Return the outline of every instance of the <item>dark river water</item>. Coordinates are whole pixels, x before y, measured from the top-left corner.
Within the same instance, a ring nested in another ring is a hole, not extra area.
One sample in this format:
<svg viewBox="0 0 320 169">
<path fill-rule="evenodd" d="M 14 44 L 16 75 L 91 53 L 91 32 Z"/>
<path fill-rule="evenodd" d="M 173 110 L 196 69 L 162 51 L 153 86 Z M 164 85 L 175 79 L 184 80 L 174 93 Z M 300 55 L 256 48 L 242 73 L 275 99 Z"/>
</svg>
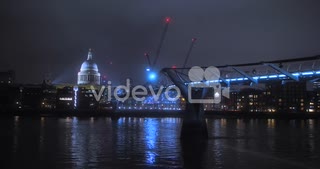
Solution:
<svg viewBox="0 0 320 169">
<path fill-rule="evenodd" d="M 250 168 L 257 169 L 271 169 L 320 168 L 320 120 L 290 120 L 256 119 L 247 120 L 243 119 L 207 119 L 209 137 L 208 141 L 203 141 L 188 143 L 181 142 L 179 138 L 182 121 L 180 118 L 121 118 L 117 120 L 103 117 L 87 118 L 70 117 L 66 118 L 48 117 L 13 117 L 0 119 L 1 143 L 1 168 L 42 168 L 75 169 L 98 168 L 126 168 L 130 169 L 139 168 L 145 169 L 154 168 L 227 168 L 246 169 Z"/>
</svg>

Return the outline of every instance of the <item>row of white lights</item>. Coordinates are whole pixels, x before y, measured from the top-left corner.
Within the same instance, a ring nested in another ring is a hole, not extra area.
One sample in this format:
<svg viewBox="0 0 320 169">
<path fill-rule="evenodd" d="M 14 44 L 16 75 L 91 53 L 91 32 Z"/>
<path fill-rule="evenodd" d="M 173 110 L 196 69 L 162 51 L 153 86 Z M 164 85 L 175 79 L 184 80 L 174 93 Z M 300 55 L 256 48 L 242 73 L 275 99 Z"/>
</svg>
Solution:
<svg viewBox="0 0 320 169">
<path fill-rule="evenodd" d="M 128 107 L 122 106 L 124 107 L 119 106 L 118 109 L 120 109 L 127 110 L 125 109 L 133 110 L 131 109 L 138 110 L 146 109 L 153 110 L 181 110 L 181 108 L 174 108 L 176 107 L 171 108 L 163 107 L 165 108 L 154 107 L 156 108 L 149 107 L 151 108 L 145 107 L 146 108 L 138 107 Z"/>
</svg>

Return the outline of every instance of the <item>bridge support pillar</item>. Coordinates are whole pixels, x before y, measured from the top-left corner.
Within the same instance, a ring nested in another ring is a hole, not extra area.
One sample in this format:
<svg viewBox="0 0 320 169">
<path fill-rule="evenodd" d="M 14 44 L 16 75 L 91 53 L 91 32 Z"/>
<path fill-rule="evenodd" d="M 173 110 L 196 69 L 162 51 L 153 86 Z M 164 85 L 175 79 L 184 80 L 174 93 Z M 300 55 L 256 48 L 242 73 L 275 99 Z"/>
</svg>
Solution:
<svg viewBox="0 0 320 169">
<path fill-rule="evenodd" d="M 184 140 L 201 139 L 207 139 L 208 137 L 207 126 L 206 122 L 204 118 L 204 113 L 202 109 L 201 108 L 201 104 L 192 104 L 188 103 L 186 109 L 186 111 L 184 115 L 183 122 L 181 130 L 181 134 L 180 139 Z"/>
<path fill-rule="evenodd" d="M 204 118 L 204 112 L 202 106 L 203 104 L 196 103 L 198 104 L 188 102 L 186 106 L 186 110 L 184 113 L 183 122 L 181 130 L 181 134 L 180 139 L 184 141 L 196 141 L 202 139 L 206 139 L 208 138 L 207 127 L 206 122 Z M 181 94 L 184 98 L 188 98 L 188 87 L 184 82 L 184 80 L 180 78 L 177 72 L 175 70 L 177 69 L 171 69 L 167 68 L 162 70 L 162 72 L 166 73 L 173 83 L 181 90 Z"/>
</svg>

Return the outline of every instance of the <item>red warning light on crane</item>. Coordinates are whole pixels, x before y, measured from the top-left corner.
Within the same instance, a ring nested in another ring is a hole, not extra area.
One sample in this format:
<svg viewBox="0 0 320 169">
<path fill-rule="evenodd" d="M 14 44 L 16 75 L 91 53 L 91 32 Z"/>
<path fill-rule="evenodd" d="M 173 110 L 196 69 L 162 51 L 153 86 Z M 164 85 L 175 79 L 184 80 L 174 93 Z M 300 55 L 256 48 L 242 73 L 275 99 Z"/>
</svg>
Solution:
<svg viewBox="0 0 320 169">
<path fill-rule="evenodd" d="M 172 19 L 170 17 L 167 17 L 166 16 L 165 21 L 167 24 L 171 22 Z"/>
</svg>

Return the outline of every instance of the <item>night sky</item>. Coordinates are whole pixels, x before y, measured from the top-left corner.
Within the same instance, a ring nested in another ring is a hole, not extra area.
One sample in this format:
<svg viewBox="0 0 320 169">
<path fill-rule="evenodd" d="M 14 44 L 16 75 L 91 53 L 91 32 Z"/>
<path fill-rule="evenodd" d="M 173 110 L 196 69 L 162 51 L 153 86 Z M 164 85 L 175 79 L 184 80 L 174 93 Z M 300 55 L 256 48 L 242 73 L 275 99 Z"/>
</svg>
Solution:
<svg viewBox="0 0 320 169">
<path fill-rule="evenodd" d="M 30 83 L 41 83 L 45 74 L 50 73 L 54 82 L 59 83 L 74 83 L 81 64 L 86 58 L 88 49 L 92 48 L 94 52 L 94 59 L 99 67 L 100 73 L 115 82 L 123 82 L 126 77 L 131 77 L 136 84 L 144 81 L 147 62 L 143 52 L 149 51 L 153 60 L 160 41 L 161 34 L 164 28 L 164 17 L 168 16 L 172 17 L 172 22 L 169 27 L 157 65 L 158 69 L 175 65 L 180 66 L 182 65 L 192 38 L 197 37 L 198 41 L 194 47 L 188 63 L 189 66 L 199 65 L 203 66 L 233 64 L 310 56 L 320 54 L 320 0 L 173 0 L 50 0 L 3 0 L 0 2 L 1 8 L 1 54 L 0 71 L 11 70 L 16 70 L 17 82 Z"/>
</svg>

